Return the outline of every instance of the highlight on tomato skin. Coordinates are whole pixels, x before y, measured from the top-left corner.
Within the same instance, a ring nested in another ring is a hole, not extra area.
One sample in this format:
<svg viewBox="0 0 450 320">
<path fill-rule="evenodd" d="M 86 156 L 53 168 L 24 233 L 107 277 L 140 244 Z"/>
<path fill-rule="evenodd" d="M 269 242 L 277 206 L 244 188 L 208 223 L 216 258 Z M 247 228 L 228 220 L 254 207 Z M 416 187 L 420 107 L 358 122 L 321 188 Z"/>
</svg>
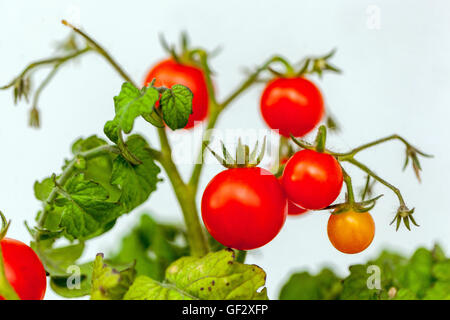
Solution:
<svg viewBox="0 0 450 320">
<path fill-rule="evenodd" d="M 375 233 L 375 224 L 373 219 L 369 212 L 360 213 L 351 210 L 349 211 L 337 214 L 331 214 L 329 220 L 328 219 L 327 231 L 329 239 L 333 246 L 338 250 L 344 253 L 351 254 L 359 253 L 363 251 L 372 243 Z"/>
<path fill-rule="evenodd" d="M 192 112 L 185 127 L 187 129 L 194 127 L 199 122 L 204 121 L 208 114 L 209 102 L 208 91 L 204 74 L 202 70 L 194 66 L 177 63 L 174 59 L 167 59 L 158 63 L 150 70 L 145 78 L 144 85 L 148 85 L 154 78 L 155 80 L 154 86 L 163 86 L 170 88 L 176 84 L 180 84 L 189 88 L 193 92 L 192 108 Z"/>
<path fill-rule="evenodd" d="M 292 200 L 287 199 L 288 204 L 287 211 L 288 216 L 298 216 L 304 213 L 308 212 L 308 210 L 303 208 L 291 201 Z M 283 159 L 280 161 L 282 165 L 286 163 L 288 159 Z M 282 177 L 279 177 L 278 180 L 281 186 L 282 186 Z"/>
<path fill-rule="evenodd" d="M 275 130 L 279 130 L 279 134 L 289 138 L 291 134 L 297 137 L 301 137 L 312 131 L 319 123 L 323 117 L 324 113 L 324 102 L 320 91 L 315 84 L 303 77 L 296 77 L 292 78 L 276 78 L 268 83 L 263 92 L 260 101 L 260 110 L 263 118 L 269 127 Z"/>
<path fill-rule="evenodd" d="M 322 209 L 328 206 L 334 202 L 340 194 L 343 183 L 343 174 L 339 162 L 332 156 L 327 154 L 305 149 L 297 152 L 287 162 L 282 175 L 282 182 L 283 188 L 289 200 L 305 209 L 314 210 Z"/>
<path fill-rule="evenodd" d="M 298 216 L 303 214 L 307 212 L 308 212 L 308 210 L 301 207 L 297 205 L 293 202 L 290 200 L 288 200 L 288 215 L 291 216 Z"/>
<path fill-rule="evenodd" d="M 9 238 L 5 238 L 0 241 L 4 263 L 6 277 L 11 285 L 19 296 L 21 300 L 42 300 L 45 295 L 47 283 L 45 270 L 37 254 L 27 245 L 17 240 Z M 0 300 L 4 300 L 3 297 L 0 296 Z"/>
<path fill-rule="evenodd" d="M 287 213 L 287 200 L 277 178 L 268 171 L 258 167 L 234 168 L 225 170 L 216 175 L 208 184 L 203 194 L 201 205 L 202 219 L 207 229 L 213 238 L 225 246 L 240 250 L 249 250 L 258 248 L 268 243 L 279 233 L 285 222 Z"/>
</svg>

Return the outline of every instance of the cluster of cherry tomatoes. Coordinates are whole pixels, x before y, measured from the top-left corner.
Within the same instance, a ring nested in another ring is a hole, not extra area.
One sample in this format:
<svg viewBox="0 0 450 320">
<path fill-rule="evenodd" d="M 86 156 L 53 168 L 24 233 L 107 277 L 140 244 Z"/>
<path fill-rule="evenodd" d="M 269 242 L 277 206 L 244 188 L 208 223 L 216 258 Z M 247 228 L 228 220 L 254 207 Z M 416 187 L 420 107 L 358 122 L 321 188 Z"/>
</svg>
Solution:
<svg viewBox="0 0 450 320">
<path fill-rule="evenodd" d="M 233 167 L 221 172 L 210 181 L 203 194 L 201 206 L 203 221 L 210 234 L 219 242 L 226 246 L 241 250 L 255 249 L 268 243 L 278 234 L 285 222 L 287 214 L 292 215 L 302 214 L 309 210 L 320 210 L 332 204 L 340 194 L 343 183 L 343 174 L 340 164 L 332 155 L 312 150 L 300 150 L 282 163 L 285 167 L 282 176 L 278 178 L 265 169 L 254 166 Z M 267 84 L 261 97 L 260 106 L 261 113 L 267 125 L 285 137 L 293 136 L 301 137 L 312 131 L 321 121 L 325 112 L 322 94 L 315 84 L 302 76 L 278 77 Z M 156 85 L 169 87 L 177 83 L 185 85 L 194 92 L 193 111 L 185 128 L 192 128 L 196 122 L 204 120 L 208 113 L 208 92 L 203 71 L 194 65 L 181 64 L 169 58 L 156 65 L 148 74 L 145 81 L 146 84 L 156 78 Z M 368 212 L 362 213 L 349 211 L 331 215 L 328 222 L 328 235 L 331 242 L 337 249 L 345 253 L 359 253 L 371 244 L 375 230 L 373 219 Z"/>
<path fill-rule="evenodd" d="M 228 169 L 215 176 L 209 183 L 204 192 L 201 205 L 203 221 L 210 234 L 219 242 L 226 246 L 241 250 L 255 249 L 268 243 L 278 234 L 285 222 L 287 215 L 299 215 L 311 210 L 320 210 L 332 204 L 340 194 L 343 183 L 343 173 L 339 163 L 332 155 L 312 150 L 300 150 L 288 159 L 283 160 L 284 171 L 281 177 L 277 178 L 269 171 L 255 166 L 246 166 Z M 301 137 L 312 131 L 321 121 L 325 112 L 323 97 L 320 91 L 314 83 L 302 76 L 275 77 L 267 84 L 261 96 L 260 109 L 262 116 L 269 127 L 286 137 L 294 136 Z M 178 83 L 189 87 L 194 94 L 193 109 L 186 128 L 191 128 L 197 123 L 204 120 L 208 114 L 208 92 L 203 70 L 194 65 L 183 64 L 169 58 L 152 67 L 145 80 L 145 85 L 156 79 L 156 85 L 169 87 Z M 347 253 L 357 253 L 367 248 L 372 241 L 375 229 L 373 220 L 369 213 L 361 213 L 350 210 L 337 214 L 332 214 L 328 222 L 328 235 L 331 242 L 338 250 Z"/>
</svg>

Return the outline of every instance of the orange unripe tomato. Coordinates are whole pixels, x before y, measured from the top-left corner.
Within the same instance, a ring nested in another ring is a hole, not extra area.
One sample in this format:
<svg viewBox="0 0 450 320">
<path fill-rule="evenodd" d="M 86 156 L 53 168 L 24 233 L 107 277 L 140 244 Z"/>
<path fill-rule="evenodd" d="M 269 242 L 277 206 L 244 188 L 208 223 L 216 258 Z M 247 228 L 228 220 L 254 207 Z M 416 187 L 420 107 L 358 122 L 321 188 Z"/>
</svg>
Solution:
<svg viewBox="0 0 450 320">
<path fill-rule="evenodd" d="M 329 240 L 336 249 L 344 253 L 353 254 L 361 252 L 367 248 L 371 243 L 374 237 L 375 231 L 375 224 L 372 217 L 369 212 L 359 213 L 351 210 L 349 211 L 337 214 L 332 214 L 329 219 L 327 229 Z"/>
</svg>

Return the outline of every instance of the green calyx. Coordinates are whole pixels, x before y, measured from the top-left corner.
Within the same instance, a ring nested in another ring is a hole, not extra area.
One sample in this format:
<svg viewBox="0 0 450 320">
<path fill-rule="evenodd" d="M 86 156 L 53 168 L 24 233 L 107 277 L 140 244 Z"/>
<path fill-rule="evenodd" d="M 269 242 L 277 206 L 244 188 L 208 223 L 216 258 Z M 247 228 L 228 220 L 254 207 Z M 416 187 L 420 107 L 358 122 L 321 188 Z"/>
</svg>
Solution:
<svg viewBox="0 0 450 320">
<path fill-rule="evenodd" d="M 204 144 L 205 146 L 212 154 L 224 167 L 229 168 L 242 168 L 255 167 L 259 165 L 263 158 L 265 153 L 266 143 L 266 137 L 265 137 L 261 148 L 258 154 L 258 149 L 259 141 L 256 142 L 255 146 L 251 152 L 249 146 L 242 143 L 239 137 L 238 144 L 236 149 L 235 158 L 230 154 L 226 148 L 223 142 L 221 141 L 223 157 L 222 157 L 215 152 L 205 143 Z"/>
</svg>

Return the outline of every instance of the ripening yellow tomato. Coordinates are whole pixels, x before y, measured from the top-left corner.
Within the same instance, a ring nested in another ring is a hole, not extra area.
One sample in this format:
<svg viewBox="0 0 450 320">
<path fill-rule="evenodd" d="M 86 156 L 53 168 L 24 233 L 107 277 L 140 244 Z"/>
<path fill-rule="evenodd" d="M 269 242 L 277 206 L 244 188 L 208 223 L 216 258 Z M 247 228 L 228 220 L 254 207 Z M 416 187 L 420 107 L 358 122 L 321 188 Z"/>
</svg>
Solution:
<svg viewBox="0 0 450 320">
<path fill-rule="evenodd" d="M 374 237 L 375 231 L 375 224 L 372 217 L 369 212 L 359 213 L 351 210 L 337 214 L 332 214 L 329 219 L 327 229 L 329 240 L 336 249 L 344 253 L 351 254 L 359 253 L 367 248 L 371 243 Z"/>
</svg>

